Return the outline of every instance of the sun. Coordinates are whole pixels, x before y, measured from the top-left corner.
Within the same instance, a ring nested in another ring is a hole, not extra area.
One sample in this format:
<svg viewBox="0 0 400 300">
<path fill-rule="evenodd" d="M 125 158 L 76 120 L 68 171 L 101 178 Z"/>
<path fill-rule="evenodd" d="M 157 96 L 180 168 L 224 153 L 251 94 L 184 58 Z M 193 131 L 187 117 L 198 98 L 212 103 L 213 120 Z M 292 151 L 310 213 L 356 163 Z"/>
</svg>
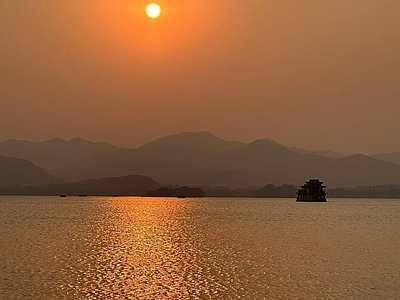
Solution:
<svg viewBox="0 0 400 300">
<path fill-rule="evenodd" d="M 158 4 L 154 3 L 150 3 L 146 8 L 146 13 L 148 16 L 149 17 L 154 19 L 159 17 L 161 13 L 161 8 Z"/>
</svg>

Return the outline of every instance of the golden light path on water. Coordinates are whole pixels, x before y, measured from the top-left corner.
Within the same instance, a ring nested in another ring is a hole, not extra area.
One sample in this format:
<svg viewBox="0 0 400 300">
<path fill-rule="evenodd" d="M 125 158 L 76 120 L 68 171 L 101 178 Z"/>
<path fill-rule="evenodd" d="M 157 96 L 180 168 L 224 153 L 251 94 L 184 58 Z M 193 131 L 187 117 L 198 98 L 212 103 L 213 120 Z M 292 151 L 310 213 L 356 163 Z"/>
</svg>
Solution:
<svg viewBox="0 0 400 300">
<path fill-rule="evenodd" d="M 292 199 L 194 199 L 69 197 L 62 201 L 57 197 L 0 197 L 0 299 L 387 299 L 399 299 L 400 262 L 398 254 L 400 247 L 400 202 L 395 200 L 331 200 L 327 203 L 311 204 L 297 203 Z"/>
<path fill-rule="evenodd" d="M 203 228 L 190 221 L 193 216 L 190 212 L 191 202 L 179 201 L 168 199 L 158 199 L 156 205 L 150 198 L 146 201 L 136 202 L 132 206 L 127 203 L 121 206 L 121 200 L 104 203 L 109 223 L 99 227 L 96 235 L 102 242 L 98 244 L 92 244 L 97 239 L 90 239 L 90 244 L 84 248 L 96 249 L 94 255 L 86 256 L 78 260 L 82 266 L 93 266 L 86 270 L 76 289 L 79 294 L 87 298 L 99 299 L 97 297 L 114 298 L 122 295 L 136 299 L 170 299 L 207 298 L 230 289 L 233 291 L 235 283 L 233 281 L 236 266 L 220 265 L 222 257 L 218 258 L 218 253 L 203 243 L 203 239 L 209 238 Z M 222 275 L 223 280 L 216 279 Z"/>
</svg>

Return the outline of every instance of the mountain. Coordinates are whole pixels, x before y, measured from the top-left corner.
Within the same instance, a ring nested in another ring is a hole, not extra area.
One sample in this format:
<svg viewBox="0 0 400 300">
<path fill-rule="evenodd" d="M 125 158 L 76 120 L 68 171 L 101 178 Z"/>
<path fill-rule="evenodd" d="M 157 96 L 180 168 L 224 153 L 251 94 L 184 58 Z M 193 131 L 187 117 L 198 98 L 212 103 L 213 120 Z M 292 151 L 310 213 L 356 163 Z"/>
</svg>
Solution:
<svg viewBox="0 0 400 300">
<path fill-rule="evenodd" d="M 381 160 L 390 162 L 395 164 L 400 165 L 400 152 L 396 152 L 394 153 L 385 153 L 373 155 L 371 157 Z"/>
<path fill-rule="evenodd" d="M 62 194 L 74 196 L 83 195 L 90 195 L 95 196 L 99 195 L 103 196 L 120 195 L 138 196 L 145 195 L 147 191 L 157 189 L 162 186 L 149 177 L 136 175 L 128 175 L 128 176 L 116 178 L 109 178 L 93 179 L 70 183 L 41 185 L 30 187 L 8 187 L 0 189 L 0 194 L 11 195 L 62 195 Z"/>
<path fill-rule="evenodd" d="M 144 145 L 136 149 L 127 149 L 114 152 L 103 153 L 78 162 L 70 164 L 65 168 L 61 169 L 54 173 L 59 177 L 71 180 L 80 180 L 88 178 L 98 178 L 110 176 L 122 176 L 133 173 L 140 174 L 154 178 L 160 182 L 179 184 L 182 179 L 189 179 L 189 182 L 197 182 L 198 173 L 205 165 L 208 169 L 208 163 L 212 157 L 229 149 L 236 149 L 247 145 L 237 142 L 233 142 L 225 141 L 206 132 L 201 132 L 189 133 L 187 132 L 158 139 L 150 143 Z"/>
<path fill-rule="evenodd" d="M 105 153 L 101 156 L 94 156 L 69 166 L 62 170 L 64 177 L 78 179 L 128 175 L 133 173 L 145 175 L 165 184 L 176 184 L 193 186 L 197 185 L 241 187 L 258 186 L 263 186 L 268 183 L 278 185 L 286 183 L 298 185 L 311 178 L 321 178 L 329 187 L 346 186 L 355 186 L 379 184 L 400 184 L 400 166 L 363 155 L 358 155 L 336 158 L 328 157 L 312 154 L 304 154 L 267 139 L 255 141 L 249 144 L 227 142 L 201 131 L 201 133 L 184 133 L 160 139 L 136 149 Z"/>
<path fill-rule="evenodd" d="M 309 150 L 301 148 L 293 147 L 286 146 L 275 141 L 276 140 L 270 139 L 268 138 L 263 140 L 268 141 L 278 146 L 287 148 L 287 149 L 303 154 L 310 154 L 333 158 L 340 158 L 345 157 L 348 155 L 338 152 L 327 149 L 321 150 Z"/>
<path fill-rule="evenodd" d="M 246 144 L 235 141 L 226 141 L 211 134 L 207 132 L 203 131 L 201 132 L 185 132 L 160 138 L 153 141 L 140 147 L 140 149 L 146 150 L 155 149 L 175 148 L 180 149 L 191 149 L 199 151 L 220 152 L 236 149 L 240 148 L 245 146 Z"/>
<path fill-rule="evenodd" d="M 59 139 L 38 143 L 23 141 L 7 141 L 0 144 L 0 153 L 7 151 L 15 156 L 28 158 L 43 167 L 57 177 L 71 181 L 76 181 L 109 177 L 119 177 L 131 174 L 139 174 L 153 178 L 158 182 L 192 186 L 229 186 L 233 188 L 260 187 L 268 183 L 279 185 L 286 183 L 298 186 L 310 178 L 320 178 L 330 187 L 366 186 L 380 184 L 400 184 L 400 166 L 390 162 L 362 155 L 343 156 L 339 153 L 322 152 L 288 147 L 269 139 L 261 139 L 248 144 L 226 141 L 206 132 L 186 132 L 161 138 L 135 149 L 120 149 L 105 143 L 94 143 L 79 139 L 72 140 L 69 142 Z"/>
<path fill-rule="evenodd" d="M 77 138 L 70 141 L 66 141 L 62 139 L 56 139 L 40 142 L 35 142 L 15 140 L 8 140 L 0 143 L 0 154 L 12 157 L 29 160 L 38 166 L 53 174 L 56 174 L 58 170 L 70 164 L 102 153 L 106 153 L 118 151 L 118 148 L 109 144 L 100 142 L 91 142 Z"/>
<path fill-rule="evenodd" d="M 55 178 L 44 170 L 30 162 L 26 160 L 15 158 L 11 158 L 1 155 L 0 156 L 0 187 L 11 185 L 33 185 L 51 183 L 57 182 L 56 178 Z"/>
<path fill-rule="evenodd" d="M 316 155 L 333 158 L 342 158 L 347 156 L 348 155 L 338 152 L 327 149 L 321 150 L 308 150 L 300 148 L 294 147 L 293 147 L 288 148 L 299 153 L 306 154 L 311 154 Z"/>
<path fill-rule="evenodd" d="M 317 177 L 323 180 L 330 186 L 353 186 L 377 184 L 393 184 L 400 183 L 400 167 L 391 163 L 380 161 L 364 155 L 357 155 L 341 158 L 332 158 L 309 154 L 302 154 L 291 150 L 283 146 L 278 145 L 268 140 L 259 140 L 249 144 L 247 147 L 223 153 L 225 154 L 220 157 L 220 162 L 225 166 L 225 170 L 215 173 L 213 177 L 209 177 L 208 179 L 215 182 L 219 181 L 224 185 L 240 187 L 244 187 L 252 185 L 262 185 L 266 183 L 281 184 L 287 183 L 296 184 L 300 184 L 307 179 Z"/>
</svg>

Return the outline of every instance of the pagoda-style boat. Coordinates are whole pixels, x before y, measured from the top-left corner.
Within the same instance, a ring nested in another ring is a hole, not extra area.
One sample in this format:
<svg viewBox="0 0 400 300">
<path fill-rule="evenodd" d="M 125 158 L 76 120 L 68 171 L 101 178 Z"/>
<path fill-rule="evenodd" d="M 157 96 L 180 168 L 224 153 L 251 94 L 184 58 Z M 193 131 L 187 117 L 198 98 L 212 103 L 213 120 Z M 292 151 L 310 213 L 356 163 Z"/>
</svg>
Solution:
<svg viewBox="0 0 400 300">
<path fill-rule="evenodd" d="M 321 182 L 317 179 L 310 179 L 309 181 L 305 183 L 297 193 L 297 201 L 300 202 L 326 202 L 326 196 L 327 194 L 324 189 L 326 186 L 323 185 L 323 182 Z"/>
</svg>

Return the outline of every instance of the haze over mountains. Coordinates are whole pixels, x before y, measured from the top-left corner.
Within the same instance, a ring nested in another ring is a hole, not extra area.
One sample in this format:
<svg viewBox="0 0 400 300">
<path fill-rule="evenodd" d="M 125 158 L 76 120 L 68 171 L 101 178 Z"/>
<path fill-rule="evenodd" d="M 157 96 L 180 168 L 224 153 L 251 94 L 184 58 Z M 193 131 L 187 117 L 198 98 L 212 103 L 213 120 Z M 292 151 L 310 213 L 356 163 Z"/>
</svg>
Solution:
<svg viewBox="0 0 400 300">
<path fill-rule="evenodd" d="M 12 158 L 0 155 L 0 187 L 11 185 L 36 185 L 50 183 L 54 183 L 58 181 L 55 177 L 51 175 L 41 168 L 26 160 L 17 158 Z"/>
<path fill-rule="evenodd" d="M 21 158 L 28 160 L 52 173 L 68 165 L 77 161 L 82 160 L 99 153 L 109 152 L 118 150 L 118 148 L 109 144 L 105 143 L 91 142 L 78 138 L 68 141 L 59 138 L 41 142 L 37 142 L 13 140 L 8 140 L 0 143 L 0 154 L 11 157 Z"/>
<path fill-rule="evenodd" d="M 93 143 L 78 138 L 69 142 L 59 139 L 38 143 L 12 140 L 0 143 L 0 154 L 29 160 L 49 173 L 48 184 L 55 177 L 65 181 L 74 181 L 110 177 L 125 176 L 132 174 L 147 176 L 162 184 L 176 184 L 194 186 L 229 186 L 235 188 L 239 187 L 262 186 L 270 183 L 278 185 L 286 183 L 298 185 L 310 178 L 319 177 L 330 187 L 339 187 L 384 184 L 400 184 L 400 154 L 379 154 L 372 157 L 360 154 L 347 156 L 330 150 L 315 151 L 283 146 L 270 139 L 261 139 L 248 144 L 232 141 L 225 141 L 205 131 L 195 133 L 182 133 L 161 138 L 135 149 L 118 148 L 106 143 Z M 36 184 L 28 182 L 22 184 Z"/>
<path fill-rule="evenodd" d="M 385 153 L 372 155 L 371 157 L 373 157 L 377 159 L 391 162 L 395 164 L 400 165 L 400 152 L 396 152 L 398 153 Z"/>
</svg>

